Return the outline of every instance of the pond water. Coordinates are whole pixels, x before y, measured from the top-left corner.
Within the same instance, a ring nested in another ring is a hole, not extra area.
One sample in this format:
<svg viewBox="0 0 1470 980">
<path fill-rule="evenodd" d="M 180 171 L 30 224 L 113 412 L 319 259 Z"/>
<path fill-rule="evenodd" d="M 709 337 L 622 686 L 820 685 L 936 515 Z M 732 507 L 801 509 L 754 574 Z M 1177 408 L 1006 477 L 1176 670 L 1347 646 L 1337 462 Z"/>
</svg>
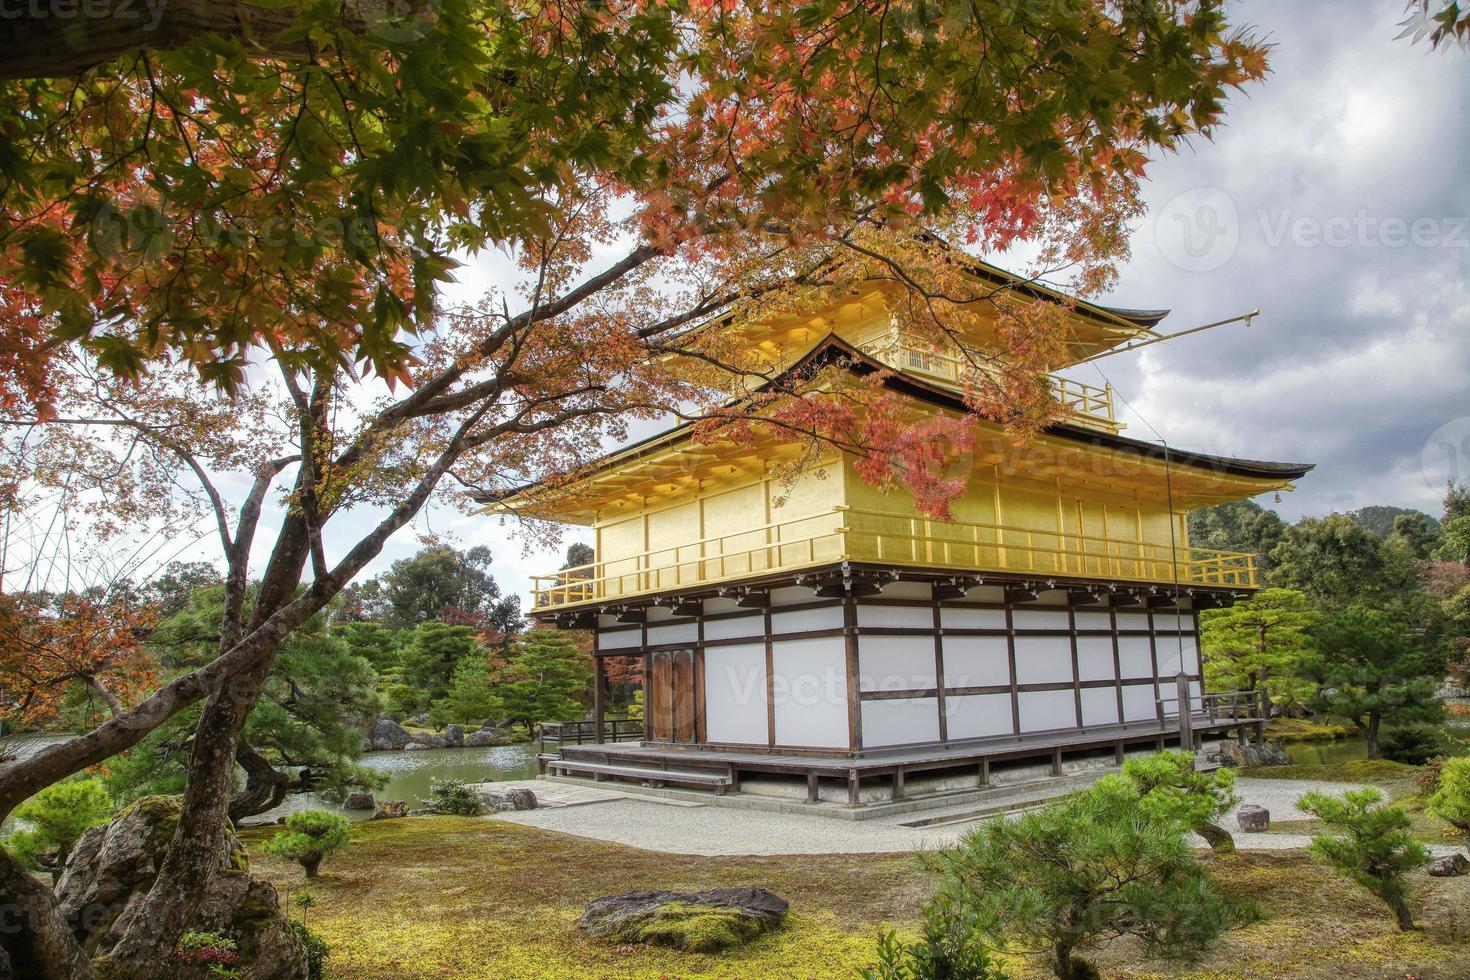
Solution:
<svg viewBox="0 0 1470 980">
<path fill-rule="evenodd" d="M 390 781 L 374 794 L 378 800 L 403 800 L 412 808 L 420 805 L 420 800 L 429 794 L 431 778 L 451 777 L 473 782 L 533 778 L 536 774 L 536 744 L 529 743 L 510 746 L 430 750 L 410 752 L 396 751 L 366 753 L 359 760 L 360 764 L 387 774 Z M 322 800 L 313 793 L 291 796 L 280 808 L 250 819 L 254 821 L 268 821 L 298 810 L 319 808 L 337 810 L 337 806 Z M 47 745 L 67 740 L 56 736 L 17 737 L 0 741 L 0 746 L 24 759 Z M 363 811 L 340 811 L 352 819 L 363 819 L 371 814 Z M 0 829 L 0 835 L 11 832 L 12 826 L 8 820 Z"/>
<path fill-rule="evenodd" d="M 1285 744 L 1286 754 L 1298 765 L 1329 765 L 1367 759 L 1366 746 L 1361 738 L 1346 738 L 1338 740 L 1293 742 Z M 1457 716 L 1447 721 L 1444 726 L 1450 733 L 1464 741 L 1470 742 L 1470 720 Z M 1382 734 L 1386 737 L 1391 729 L 1386 726 Z"/>
<path fill-rule="evenodd" d="M 419 806 L 421 799 L 428 796 L 432 778 L 455 778 L 470 782 L 496 781 L 534 778 L 537 772 L 535 743 L 499 747 L 435 749 L 409 752 L 405 751 L 369 752 L 360 757 L 359 764 L 387 774 L 390 780 L 383 789 L 374 792 L 375 798 L 381 801 L 403 800 L 412 808 Z M 314 794 L 300 794 L 289 798 L 277 809 L 253 818 L 251 822 L 268 821 L 298 810 L 315 808 L 339 810 L 335 804 L 323 801 Z M 371 815 L 368 811 L 339 811 L 351 819 L 363 819 Z"/>
</svg>

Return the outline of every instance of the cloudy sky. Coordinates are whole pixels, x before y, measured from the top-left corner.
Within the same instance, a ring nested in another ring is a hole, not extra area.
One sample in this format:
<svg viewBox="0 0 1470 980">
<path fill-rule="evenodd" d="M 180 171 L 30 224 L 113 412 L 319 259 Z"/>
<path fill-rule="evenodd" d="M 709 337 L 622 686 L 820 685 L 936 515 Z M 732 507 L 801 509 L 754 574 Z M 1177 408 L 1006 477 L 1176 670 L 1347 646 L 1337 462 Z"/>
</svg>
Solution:
<svg viewBox="0 0 1470 980">
<path fill-rule="evenodd" d="M 1257 0 L 1237 4 L 1236 22 L 1254 24 L 1274 45 L 1272 78 L 1232 100 L 1227 125 L 1215 138 L 1155 164 L 1147 191 L 1150 214 L 1135 230 L 1133 254 L 1109 303 L 1174 310 L 1161 329 L 1173 331 L 1261 309 L 1251 328 L 1235 325 L 1109 359 L 1075 373 L 1080 379 L 1099 383 L 1099 368 L 1128 402 L 1122 411 L 1131 435 L 1152 439 L 1156 430 L 1174 446 L 1263 459 L 1316 462 L 1319 467 L 1275 507 L 1288 519 L 1380 502 L 1422 508 L 1436 515 L 1446 477 L 1470 478 L 1470 204 L 1470 52 L 1436 52 L 1397 39 L 1401 0 L 1337 0 L 1331 3 Z M 532 551 L 496 518 L 468 517 L 441 508 L 392 540 L 369 574 L 416 550 L 422 533 L 451 536 L 463 546 L 486 543 L 495 552 L 495 575 L 509 591 L 525 593 L 531 575 L 558 567 L 557 553 Z M 488 255 L 463 271 L 458 298 L 471 298 L 502 276 L 504 260 Z M 586 540 L 586 531 L 572 528 L 567 540 Z M 205 540 L 197 557 L 213 557 Z"/>
<path fill-rule="evenodd" d="M 1396 0 L 1313 3 L 1262 1 L 1238 4 L 1237 19 L 1257 25 L 1274 44 L 1271 79 L 1232 101 L 1224 131 L 1153 168 L 1147 194 L 1150 213 L 1134 232 L 1133 255 L 1111 300 L 1122 305 L 1173 309 L 1161 329 L 1176 330 L 1261 308 L 1251 328 L 1235 325 L 1098 362 L 1132 405 L 1129 434 L 1150 437 L 1144 418 L 1175 445 L 1259 458 L 1317 462 L 1318 468 L 1276 506 L 1287 519 L 1384 502 L 1438 512 L 1444 482 L 1455 463 L 1460 479 L 1469 476 L 1470 428 L 1470 181 L 1470 52 L 1436 51 L 1395 39 L 1404 6 Z"/>
</svg>

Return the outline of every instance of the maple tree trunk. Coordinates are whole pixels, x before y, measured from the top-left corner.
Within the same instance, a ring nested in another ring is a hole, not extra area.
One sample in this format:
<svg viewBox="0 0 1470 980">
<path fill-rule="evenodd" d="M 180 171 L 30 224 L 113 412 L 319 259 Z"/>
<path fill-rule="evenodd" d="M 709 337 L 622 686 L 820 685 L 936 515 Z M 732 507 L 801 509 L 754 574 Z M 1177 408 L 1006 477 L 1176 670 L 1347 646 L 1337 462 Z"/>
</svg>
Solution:
<svg viewBox="0 0 1470 980">
<path fill-rule="evenodd" d="M 163 978 L 169 975 L 171 954 L 211 876 L 217 873 L 230 823 L 228 813 L 233 787 L 237 743 L 261 685 L 275 658 L 264 657 L 248 671 L 231 677 L 205 704 L 194 739 L 179 820 L 157 877 L 128 931 L 111 953 L 111 966 L 118 977 Z"/>
<path fill-rule="evenodd" d="M 306 40 L 280 38 L 296 22 L 296 4 L 265 5 L 242 0 L 96 0 L 74 4 L 36 1 L 18 4 L 0 20 L 0 49 L 7 53 L 0 65 L 0 79 L 69 77 L 133 51 L 174 49 L 206 36 L 243 40 L 245 50 L 261 58 L 302 56 L 309 52 Z M 398 37 L 432 6 L 433 0 L 342 0 L 334 29 L 363 36 L 377 30 L 387 40 Z"/>
<path fill-rule="evenodd" d="M 69 980 L 93 980 L 95 975 L 91 965 L 59 911 L 52 890 L 27 871 L 5 848 L 0 848 L 0 976 L 40 980 L 65 977 Z"/>
</svg>

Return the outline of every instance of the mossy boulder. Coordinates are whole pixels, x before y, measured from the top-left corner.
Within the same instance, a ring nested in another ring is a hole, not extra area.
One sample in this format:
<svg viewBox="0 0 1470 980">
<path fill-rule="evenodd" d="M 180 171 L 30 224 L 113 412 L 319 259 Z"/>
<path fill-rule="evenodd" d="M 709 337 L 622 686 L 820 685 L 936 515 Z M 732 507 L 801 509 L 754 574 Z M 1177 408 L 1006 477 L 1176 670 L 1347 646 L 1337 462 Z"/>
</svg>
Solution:
<svg viewBox="0 0 1470 980">
<path fill-rule="evenodd" d="M 76 939 L 97 967 L 99 976 L 106 974 L 107 955 L 127 931 L 156 878 L 179 817 L 180 805 L 176 797 L 147 797 L 132 804 L 107 825 L 88 830 L 75 846 L 55 890 L 60 912 L 72 925 Z M 218 933 L 237 942 L 240 959 L 238 976 L 258 980 L 306 980 L 306 952 L 281 910 L 274 886 L 251 875 L 245 847 L 229 832 L 219 857 L 219 863 L 185 925 L 187 931 Z M 188 977 L 181 965 L 172 976 Z"/>
<path fill-rule="evenodd" d="M 742 887 L 688 893 L 668 892 L 632 892 L 596 899 L 588 905 L 577 925 L 584 934 L 618 944 L 645 944 L 671 947 L 692 952 L 709 953 L 741 945 L 780 926 L 788 909 L 787 901 L 762 888 Z"/>
</svg>

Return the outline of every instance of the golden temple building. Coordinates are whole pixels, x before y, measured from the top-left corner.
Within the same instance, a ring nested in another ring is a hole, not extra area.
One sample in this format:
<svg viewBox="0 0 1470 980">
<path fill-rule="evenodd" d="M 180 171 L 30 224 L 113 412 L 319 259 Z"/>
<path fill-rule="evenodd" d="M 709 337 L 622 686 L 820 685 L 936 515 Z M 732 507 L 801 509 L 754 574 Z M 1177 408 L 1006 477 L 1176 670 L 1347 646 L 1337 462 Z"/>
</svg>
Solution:
<svg viewBox="0 0 1470 980">
<path fill-rule="evenodd" d="M 852 457 L 837 451 L 789 481 L 780 463 L 802 449 L 772 433 L 753 446 L 698 440 L 685 424 L 612 453 L 549 500 L 529 489 L 493 502 L 496 510 L 535 509 L 538 515 L 592 528 L 596 561 L 535 579 L 532 615 L 542 623 L 593 631 L 597 675 L 594 725 L 542 761 L 556 774 L 739 791 L 742 780 L 805 777 L 806 798 L 860 803 L 874 784 L 902 799 L 906 774 L 956 775 L 988 784 L 991 762 L 1048 757 L 1058 773 L 1065 753 L 1125 752 L 1125 746 L 1258 725 L 1258 705 L 1202 688 L 1197 612 L 1230 602 L 1257 587 L 1255 556 L 1191 548 L 1186 517 L 1191 510 L 1289 488 L 1311 466 L 1206 455 L 1127 437 L 1116 418 L 1112 390 L 1052 376 L 1059 419 L 1020 448 L 997 425 L 978 420 L 975 447 L 950 468 L 967 482 L 948 522 L 927 517 L 901 488 L 881 492 L 858 476 Z M 994 354 L 994 339 L 978 329 L 951 349 L 905 337 L 882 289 L 875 287 L 813 315 L 739 326 L 741 340 L 779 372 L 831 365 L 874 379 L 901 395 L 908 412 L 965 414 L 964 373 Z M 1100 353 L 1151 338 L 1167 311 L 1114 310 L 1027 287 L 1027 302 L 1062 302 L 1071 324 L 1064 369 Z M 646 708 L 642 725 L 603 724 L 605 662 L 630 657 L 642 660 Z"/>
</svg>

